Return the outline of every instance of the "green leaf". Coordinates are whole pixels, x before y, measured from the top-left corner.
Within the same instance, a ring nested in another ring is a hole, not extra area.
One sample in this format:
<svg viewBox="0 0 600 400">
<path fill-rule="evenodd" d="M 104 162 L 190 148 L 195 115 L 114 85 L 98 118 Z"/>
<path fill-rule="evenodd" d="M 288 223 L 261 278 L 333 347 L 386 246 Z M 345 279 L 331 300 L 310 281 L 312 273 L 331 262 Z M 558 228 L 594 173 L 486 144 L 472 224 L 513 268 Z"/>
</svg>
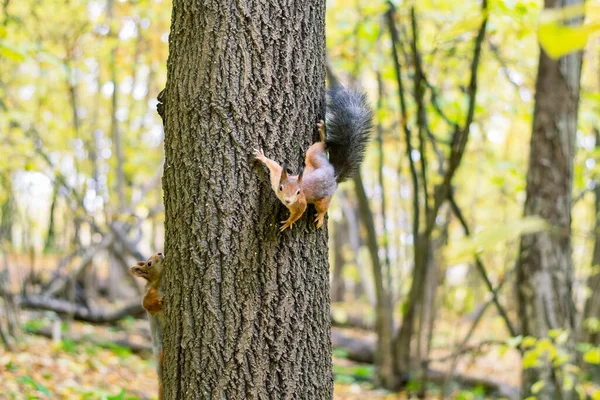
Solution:
<svg viewBox="0 0 600 400">
<path fill-rule="evenodd" d="M 538 359 L 538 354 L 534 351 L 528 351 L 524 353 L 522 361 L 522 365 L 523 369 L 532 368 L 536 367 L 539 364 Z"/>
<path fill-rule="evenodd" d="M 106 396 L 106 399 L 109 400 L 125 400 L 125 389 L 122 389 L 121 392 L 116 395 L 108 396 Z"/>
<path fill-rule="evenodd" d="M 347 349 L 343 348 L 334 348 L 332 352 L 334 357 L 341 358 L 346 358 L 348 357 L 348 353 Z"/>
<path fill-rule="evenodd" d="M 594 4 L 587 6 L 583 3 L 556 9 L 545 9 L 540 15 L 540 21 L 538 31 L 538 37 L 540 44 L 549 56 L 554 58 L 558 58 L 571 52 L 580 50 L 584 48 L 590 35 L 600 30 L 600 8 Z M 585 23 L 577 25 L 564 25 L 565 21 L 578 18 L 583 19 L 587 12 L 587 19 Z"/>
<path fill-rule="evenodd" d="M 537 394 L 544 388 L 545 384 L 546 383 L 542 380 L 540 380 L 536 382 L 531 386 L 531 391 L 533 394 Z"/>
<path fill-rule="evenodd" d="M 591 349 L 584 353 L 583 358 L 584 362 L 591 364 L 600 365 L 600 347 L 596 347 Z"/>
<path fill-rule="evenodd" d="M 527 348 L 528 347 L 532 347 L 536 344 L 537 340 L 535 337 L 529 336 L 525 336 L 527 337 L 523 338 L 522 343 L 523 347 Z"/>
<path fill-rule="evenodd" d="M 440 35 L 437 38 L 437 43 L 451 41 L 465 33 L 479 29 L 481 25 L 483 20 L 487 15 L 487 13 L 483 13 L 479 10 L 475 10 L 467 14 L 461 19 L 453 24 L 448 28 L 442 31 Z"/>
<path fill-rule="evenodd" d="M 579 26 L 564 26 L 556 24 L 539 25 L 538 36 L 540 44 L 549 56 L 553 58 L 558 58 L 574 51 L 582 50 L 585 46 L 590 35 L 595 32 L 600 30 L 600 24 Z"/>
<path fill-rule="evenodd" d="M 25 60 L 25 54 L 19 50 L 12 46 L 5 43 L 0 43 L 0 56 L 9 60 L 17 62 L 21 62 Z"/>
<path fill-rule="evenodd" d="M 472 236 L 459 240 L 447 247 L 446 254 L 449 262 L 453 263 L 470 262 L 473 256 L 482 252 L 490 249 L 499 244 L 517 237 L 521 235 L 534 233 L 548 229 L 548 225 L 542 218 L 536 217 L 527 217 L 521 219 L 497 226 L 487 228 Z"/>
<path fill-rule="evenodd" d="M 584 321 L 584 327 L 592 334 L 600 332 L 600 319 L 596 318 L 589 318 Z"/>
<path fill-rule="evenodd" d="M 48 396 L 52 395 L 51 394 L 51 393 L 46 387 L 39 383 L 29 376 L 25 376 L 21 378 L 18 380 L 22 382 L 36 388 L 39 391 Z"/>
</svg>

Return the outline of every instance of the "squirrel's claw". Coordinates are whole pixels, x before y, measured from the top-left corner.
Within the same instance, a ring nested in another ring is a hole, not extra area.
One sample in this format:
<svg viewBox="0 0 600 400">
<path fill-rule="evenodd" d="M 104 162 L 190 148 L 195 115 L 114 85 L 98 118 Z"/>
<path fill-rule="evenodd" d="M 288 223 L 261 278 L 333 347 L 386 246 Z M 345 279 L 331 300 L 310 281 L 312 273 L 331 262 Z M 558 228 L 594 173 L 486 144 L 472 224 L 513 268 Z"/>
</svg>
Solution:
<svg viewBox="0 0 600 400">
<path fill-rule="evenodd" d="M 255 158 L 255 159 L 260 160 L 264 159 L 265 157 L 264 153 L 262 149 L 255 149 L 253 150 L 253 154 Z"/>
<path fill-rule="evenodd" d="M 324 213 L 323 215 L 319 215 L 319 213 L 316 213 L 315 216 L 315 220 L 314 220 L 317 229 L 321 228 L 324 222 Z"/>
<path fill-rule="evenodd" d="M 282 232 L 286 229 L 289 228 L 291 230 L 293 227 L 293 222 L 291 223 L 290 224 L 289 220 L 285 220 L 280 222 L 284 225 L 282 225 L 279 230 Z"/>
<path fill-rule="evenodd" d="M 323 142 L 325 141 L 325 124 L 323 120 L 319 120 L 316 125 L 317 125 L 318 131 L 319 131 L 320 141 Z"/>
</svg>

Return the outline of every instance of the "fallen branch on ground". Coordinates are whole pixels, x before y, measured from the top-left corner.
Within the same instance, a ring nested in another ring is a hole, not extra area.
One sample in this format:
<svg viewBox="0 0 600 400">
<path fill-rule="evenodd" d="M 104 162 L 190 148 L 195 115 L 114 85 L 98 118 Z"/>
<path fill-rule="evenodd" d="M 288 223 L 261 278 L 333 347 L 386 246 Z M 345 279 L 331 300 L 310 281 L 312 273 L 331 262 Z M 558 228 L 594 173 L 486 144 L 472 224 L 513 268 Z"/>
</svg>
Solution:
<svg viewBox="0 0 600 400">
<path fill-rule="evenodd" d="M 18 299 L 18 301 L 21 307 L 24 308 L 51 311 L 61 314 L 71 314 L 75 320 L 94 323 L 112 323 L 129 316 L 136 316 L 141 315 L 145 312 L 141 305 L 140 301 L 131 302 L 115 310 L 107 310 L 103 309 L 95 310 L 91 310 L 85 307 L 77 305 L 67 301 L 49 298 L 41 296 L 35 296 L 32 295 Z"/>
<path fill-rule="evenodd" d="M 93 335 L 80 335 L 71 333 L 67 334 L 63 332 L 61 336 L 62 341 L 66 339 L 78 343 L 91 343 L 103 347 L 111 348 L 117 346 L 130 349 L 134 353 L 152 352 L 152 346 L 148 343 L 138 343 L 130 341 L 126 334 L 120 335 L 116 338 L 107 339 L 99 338 Z M 53 338 L 52 329 L 48 327 L 44 328 L 38 329 L 27 329 L 26 332 L 37 335 L 49 338 Z"/>
<path fill-rule="evenodd" d="M 360 315 L 356 315 L 346 314 L 341 318 L 335 313 L 331 313 L 331 318 L 332 326 L 342 328 L 354 328 L 371 331 L 374 330 L 374 322 L 370 321 L 366 318 Z"/>
</svg>

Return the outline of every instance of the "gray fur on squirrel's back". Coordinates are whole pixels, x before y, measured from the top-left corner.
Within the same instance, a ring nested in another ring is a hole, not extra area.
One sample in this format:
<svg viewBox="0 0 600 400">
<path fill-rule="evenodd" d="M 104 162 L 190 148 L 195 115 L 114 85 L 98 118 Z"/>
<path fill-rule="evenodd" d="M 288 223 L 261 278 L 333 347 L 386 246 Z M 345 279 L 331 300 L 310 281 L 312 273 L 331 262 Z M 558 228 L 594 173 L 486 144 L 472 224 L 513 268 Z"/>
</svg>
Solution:
<svg viewBox="0 0 600 400">
<path fill-rule="evenodd" d="M 326 129 L 326 143 L 329 154 L 329 160 L 335 169 L 337 183 L 341 182 L 353 176 L 358 170 L 363 160 L 373 124 L 373 113 L 367 102 L 366 94 L 362 93 L 341 86 L 337 86 L 329 90 L 328 95 Z"/>
</svg>

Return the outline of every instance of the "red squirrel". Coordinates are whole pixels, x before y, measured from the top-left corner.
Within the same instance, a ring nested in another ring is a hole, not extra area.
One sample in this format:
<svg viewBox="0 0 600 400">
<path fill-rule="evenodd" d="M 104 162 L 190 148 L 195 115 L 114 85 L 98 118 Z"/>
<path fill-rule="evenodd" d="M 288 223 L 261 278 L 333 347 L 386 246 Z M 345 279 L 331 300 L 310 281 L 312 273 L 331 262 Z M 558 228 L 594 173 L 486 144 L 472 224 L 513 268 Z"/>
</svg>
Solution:
<svg viewBox="0 0 600 400">
<path fill-rule="evenodd" d="M 262 150 L 254 149 L 254 157 L 269 169 L 271 187 L 279 199 L 290 210 L 290 217 L 285 221 L 281 221 L 280 231 L 290 228 L 303 214 L 309 204 L 314 204 L 316 210 L 315 219 L 316 227 L 321 229 L 332 198 L 338 184 L 355 174 L 363 160 L 372 127 L 373 112 L 367 103 L 366 95 L 338 85 L 329 91 L 327 110 L 327 134 L 322 120 L 317 123 L 320 138 L 318 142 L 310 146 L 305 155 L 304 168 L 298 175 L 289 175 L 285 163 L 280 165 L 275 161 L 267 158 Z"/>
<path fill-rule="evenodd" d="M 142 302 L 142 307 L 147 311 L 150 324 L 153 352 L 157 360 L 157 372 L 159 380 L 159 390 L 158 399 L 163 400 L 162 380 L 163 352 L 163 337 L 164 319 L 163 308 L 162 279 L 164 268 L 164 254 L 158 253 L 149 258 L 147 261 L 139 261 L 136 266 L 132 267 L 130 271 L 135 276 L 143 278 L 147 281 L 145 288 L 146 290 Z"/>
</svg>

